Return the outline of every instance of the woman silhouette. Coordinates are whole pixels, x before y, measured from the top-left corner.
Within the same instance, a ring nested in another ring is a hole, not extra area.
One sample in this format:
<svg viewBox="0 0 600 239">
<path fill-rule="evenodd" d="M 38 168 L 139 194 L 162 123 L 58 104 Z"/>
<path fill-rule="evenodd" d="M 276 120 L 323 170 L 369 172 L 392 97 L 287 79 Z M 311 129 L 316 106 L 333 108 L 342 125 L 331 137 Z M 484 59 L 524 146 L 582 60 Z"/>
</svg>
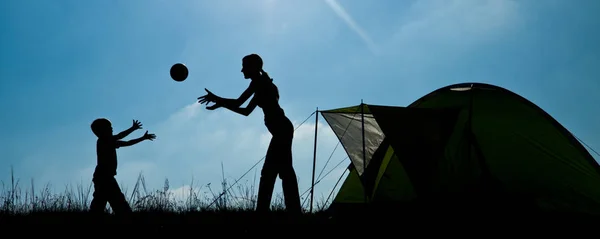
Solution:
<svg viewBox="0 0 600 239">
<path fill-rule="evenodd" d="M 252 80 L 247 88 L 238 99 L 228 99 L 217 96 L 205 88 L 207 94 L 198 98 L 200 104 L 207 104 L 214 101 L 215 105 L 205 107 L 210 110 L 212 110 L 223 107 L 240 114 L 246 116 L 250 115 L 257 106 L 263 109 L 265 125 L 272 136 L 261 173 L 256 210 L 260 212 L 264 212 L 269 210 L 275 182 L 278 174 L 282 183 L 286 207 L 288 211 L 297 213 L 301 211 L 299 192 L 296 175 L 292 162 L 292 143 L 294 130 L 293 125 L 287 117 L 278 102 L 279 98 L 279 93 L 277 87 L 267 73 L 262 69 L 263 63 L 261 57 L 256 54 L 250 54 L 242 58 L 242 67 L 241 71 L 246 79 Z M 254 94 L 247 107 L 240 108 L 243 103 Z"/>
</svg>

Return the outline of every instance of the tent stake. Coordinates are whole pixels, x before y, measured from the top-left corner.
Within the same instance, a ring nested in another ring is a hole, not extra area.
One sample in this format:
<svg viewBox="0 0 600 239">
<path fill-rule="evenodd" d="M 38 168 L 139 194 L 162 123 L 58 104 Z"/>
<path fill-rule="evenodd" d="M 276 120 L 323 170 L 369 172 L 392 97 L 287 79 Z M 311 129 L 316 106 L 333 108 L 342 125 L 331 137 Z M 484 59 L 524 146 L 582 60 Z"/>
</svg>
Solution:
<svg viewBox="0 0 600 239">
<path fill-rule="evenodd" d="M 319 111 L 317 106 L 315 113 L 315 129 L 314 144 L 313 161 L 312 174 L 311 193 L 310 209 L 310 213 L 314 212 L 313 211 L 314 188 L 315 182 L 315 176 L 316 158 L 317 142 L 318 122 L 318 113 Z"/>
</svg>

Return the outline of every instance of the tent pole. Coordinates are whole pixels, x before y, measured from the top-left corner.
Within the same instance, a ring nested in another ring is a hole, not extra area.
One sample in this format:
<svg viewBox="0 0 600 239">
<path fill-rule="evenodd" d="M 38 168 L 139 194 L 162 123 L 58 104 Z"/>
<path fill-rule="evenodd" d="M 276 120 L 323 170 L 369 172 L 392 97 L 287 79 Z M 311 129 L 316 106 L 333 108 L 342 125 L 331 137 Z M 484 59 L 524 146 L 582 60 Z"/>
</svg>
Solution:
<svg viewBox="0 0 600 239">
<path fill-rule="evenodd" d="M 473 84 L 471 84 L 469 92 L 469 106 L 468 117 L 467 130 L 468 134 L 467 137 L 468 147 L 468 151 L 467 156 L 468 162 L 471 162 L 472 146 L 472 121 L 473 101 Z"/>
<path fill-rule="evenodd" d="M 363 177 L 363 179 L 366 171 L 367 164 L 366 166 L 366 154 L 365 149 L 366 151 L 365 140 L 364 121 L 364 106 L 363 99 L 361 99 L 360 110 L 361 108 L 361 117 L 362 137 L 362 142 L 363 162 L 363 174 L 362 172 Z M 363 182 L 364 199 L 366 204 L 368 201 L 368 194 L 365 186 Z"/>
<path fill-rule="evenodd" d="M 315 118 L 315 127 L 314 146 L 313 158 L 312 173 L 311 193 L 310 208 L 310 213 L 314 212 L 313 211 L 314 188 L 315 182 L 316 159 L 317 140 L 318 124 L 318 115 L 319 111 L 317 106 L 315 113 L 316 117 Z"/>
</svg>

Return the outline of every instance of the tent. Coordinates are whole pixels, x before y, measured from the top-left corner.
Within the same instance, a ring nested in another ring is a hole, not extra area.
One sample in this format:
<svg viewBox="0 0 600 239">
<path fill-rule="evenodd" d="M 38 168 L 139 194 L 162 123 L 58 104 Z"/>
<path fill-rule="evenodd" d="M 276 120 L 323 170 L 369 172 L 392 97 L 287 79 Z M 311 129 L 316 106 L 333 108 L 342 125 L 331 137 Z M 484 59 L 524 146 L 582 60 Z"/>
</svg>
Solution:
<svg viewBox="0 0 600 239">
<path fill-rule="evenodd" d="M 574 212 L 600 213 L 600 166 L 572 134 L 536 105 L 515 93 L 497 86 L 479 83 L 464 83 L 443 87 L 424 96 L 406 107 L 363 104 L 319 112 L 337 136 L 350 159 L 350 173 L 342 184 L 330 207 L 365 204 L 395 204 L 418 201 L 436 202 L 440 201 L 491 198 L 518 198 L 541 209 Z"/>
</svg>

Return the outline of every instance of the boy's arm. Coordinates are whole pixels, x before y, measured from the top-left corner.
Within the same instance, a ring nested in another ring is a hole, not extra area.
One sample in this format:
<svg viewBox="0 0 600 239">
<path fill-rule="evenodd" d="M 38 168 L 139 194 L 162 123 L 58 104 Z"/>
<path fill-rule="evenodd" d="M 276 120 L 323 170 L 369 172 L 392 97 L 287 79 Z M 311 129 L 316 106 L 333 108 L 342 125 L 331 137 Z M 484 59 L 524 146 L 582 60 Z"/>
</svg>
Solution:
<svg viewBox="0 0 600 239">
<path fill-rule="evenodd" d="M 133 120 L 133 124 L 129 129 L 125 130 L 114 136 L 116 140 L 120 140 L 124 138 L 130 134 L 134 131 L 142 128 L 142 124 L 138 121 L 137 120 Z"/>
<path fill-rule="evenodd" d="M 117 140 L 117 148 L 120 147 L 124 147 L 131 146 L 140 142 L 144 140 L 143 136 L 138 138 L 127 141 Z"/>
<path fill-rule="evenodd" d="M 138 138 L 127 141 L 117 140 L 116 142 L 116 146 L 117 148 L 121 147 L 125 147 L 134 145 L 147 139 L 149 140 L 153 140 L 155 137 L 155 135 L 153 134 L 148 134 L 148 131 L 146 131 L 146 133 L 142 136 Z"/>
<path fill-rule="evenodd" d="M 134 131 L 135 131 L 135 128 L 134 127 L 130 127 L 130 128 L 121 132 L 114 136 L 116 140 L 120 140 L 124 138 L 130 134 Z"/>
</svg>

